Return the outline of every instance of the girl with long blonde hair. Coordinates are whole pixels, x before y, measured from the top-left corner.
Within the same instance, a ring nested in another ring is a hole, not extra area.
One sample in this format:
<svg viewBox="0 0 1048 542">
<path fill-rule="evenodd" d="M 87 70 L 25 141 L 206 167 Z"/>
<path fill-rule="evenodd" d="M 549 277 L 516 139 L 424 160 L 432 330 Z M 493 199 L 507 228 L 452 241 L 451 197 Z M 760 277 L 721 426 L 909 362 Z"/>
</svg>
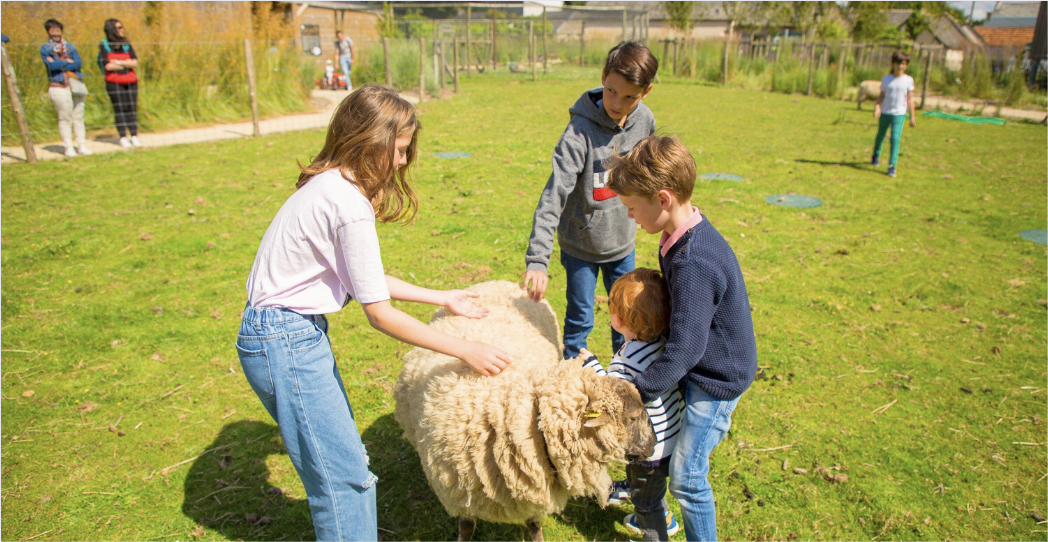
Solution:
<svg viewBox="0 0 1048 542">
<path fill-rule="evenodd" d="M 403 342 L 457 357 L 481 375 L 497 375 L 509 362 L 506 352 L 485 344 L 463 340 L 440 333 L 390 305 L 392 299 L 441 305 L 460 315 L 481 319 L 488 312 L 469 301 L 477 295 L 460 290 L 439 291 L 419 287 L 384 274 L 375 223 L 412 219 L 419 202 L 406 174 L 417 154 L 419 124 L 413 107 L 389 87 L 370 85 L 361 88 L 343 100 L 333 115 L 322 150 L 300 173 L 296 191 L 283 205 L 264 234 L 247 283 L 247 300 L 236 346 L 247 381 L 279 426 L 287 452 L 306 488 L 317 540 L 377 540 L 376 477 L 369 471 L 367 458 L 329 342 L 325 314 L 335 312 L 354 301 L 361 306 L 371 326 Z"/>
</svg>

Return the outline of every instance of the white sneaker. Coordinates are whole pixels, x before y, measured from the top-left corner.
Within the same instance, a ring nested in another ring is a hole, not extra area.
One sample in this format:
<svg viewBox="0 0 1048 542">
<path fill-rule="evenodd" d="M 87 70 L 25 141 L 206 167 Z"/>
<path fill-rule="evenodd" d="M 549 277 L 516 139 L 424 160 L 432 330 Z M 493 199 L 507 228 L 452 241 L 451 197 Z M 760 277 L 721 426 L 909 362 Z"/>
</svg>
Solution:
<svg viewBox="0 0 1048 542">
<path fill-rule="evenodd" d="M 64 154 L 67 157 L 75 157 L 78 155 L 77 154 L 76 150 L 72 147 L 67 147 Z"/>
<path fill-rule="evenodd" d="M 84 155 L 90 155 L 94 154 L 93 151 L 92 151 L 85 146 L 81 146 L 79 149 L 79 154 Z"/>
<path fill-rule="evenodd" d="M 124 148 L 131 148 L 132 144 L 131 140 L 126 137 L 121 137 L 119 140 L 119 144 Z"/>
<path fill-rule="evenodd" d="M 131 139 L 131 144 L 135 147 L 142 147 L 142 145 L 140 141 L 137 136 L 131 136 L 130 141 Z"/>
</svg>

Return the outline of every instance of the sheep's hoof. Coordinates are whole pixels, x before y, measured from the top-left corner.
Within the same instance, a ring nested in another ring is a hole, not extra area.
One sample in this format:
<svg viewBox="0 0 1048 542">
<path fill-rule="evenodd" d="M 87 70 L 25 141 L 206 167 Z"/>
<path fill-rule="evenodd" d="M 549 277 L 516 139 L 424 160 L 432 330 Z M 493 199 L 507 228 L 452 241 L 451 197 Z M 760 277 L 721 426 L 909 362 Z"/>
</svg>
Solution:
<svg viewBox="0 0 1048 542">
<path fill-rule="evenodd" d="M 459 535 L 458 540 L 462 542 L 469 542 L 473 536 L 476 524 L 475 520 L 467 517 L 460 517 L 459 524 Z"/>
<path fill-rule="evenodd" d="M 533 542 L 543 542 L 544 540 L 542 530 L 541 523 L 539 519 L 529 519 L 526 523 L 532 537 Z"/>
</svg>

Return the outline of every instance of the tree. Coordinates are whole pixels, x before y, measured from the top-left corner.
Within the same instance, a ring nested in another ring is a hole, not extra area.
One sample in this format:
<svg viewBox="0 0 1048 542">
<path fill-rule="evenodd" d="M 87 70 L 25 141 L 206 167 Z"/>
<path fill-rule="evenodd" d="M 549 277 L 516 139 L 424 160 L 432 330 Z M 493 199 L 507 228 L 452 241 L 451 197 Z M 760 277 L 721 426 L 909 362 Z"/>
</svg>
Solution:
<svg viewBox="0 0 1048 542">
<path fill-rule="evenodd" d="M 663 1 L 662 6 L 666 13 L 671 27 L 676 29 L 686 35 L 690 34 L 693 23 L 692 15 L 695 2 L 685 1 Z"/>
<path fill-rule="evenodd" d="M 921 8 L 918 8 L 913 10 L 905 22 L 908 35 L 910 39 L 915 40 L 926 31 L 930 29 L 930 23 L 928 19 L 924 14 Z"/>
<path fill-rule="evenodd" d="M 888 3 L 876 2 L 849 2 L 847 10 L 854 23 L 852 35 L 856 41 L 879 41 L 892 28 L 886 12 L 892 5 Z"/>
</svg>

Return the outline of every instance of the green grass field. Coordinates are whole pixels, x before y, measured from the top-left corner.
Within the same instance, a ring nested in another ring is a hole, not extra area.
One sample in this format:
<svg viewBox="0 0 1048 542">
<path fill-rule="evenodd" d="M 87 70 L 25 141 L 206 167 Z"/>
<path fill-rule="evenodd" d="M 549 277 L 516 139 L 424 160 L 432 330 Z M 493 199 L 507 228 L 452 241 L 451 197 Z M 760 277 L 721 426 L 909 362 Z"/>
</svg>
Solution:
<svg viewBox="0 0 1048 542">
<path fill-rule="evenodd" d="M 867 165 L 875 127 L 870 111 L 856 112 L 853 104 L 781 94 L 663 83 L 648 98 L 663 133 L 678 135 L 694 153 L 700 173 L 735 173 L 743 182 L 698 181 L 693 200 L 734 246 L 748 283 L 762 371 L 739 405 L 730 434 L 714 453 L 711 479 L 718 502 L 720 537 L 727 540 L 1044 540 L 1046 536 L 1046 248 L 1019 237 L 1019 231 L 1046 228 L 1048 134 L 1038 125 L 982 126 L 924 117 L 905 131 L 897 179 Z M 242 376 L 233 346 L 247 277 L 261 235 L 297 179 L 296 160 L 306 161 L 323 144 L 321 130 L 2 168 L 2 467 L 3 539 L 60 540 L 308 539 L 313 536 L 305 494 L 270 419 Z M 423 205 L 416 223 L 379 227 L 387 273 L 428 287 L 452 289 L 491 279 L 519 279 L 534 206 L 549 174 L 551 151 L 580 92 L 599 83 L 595 69 L 533 83 L 510 77 L 472 77 L 454 99 L 422 105 L 421 156 L 415 176 Z M 418 458 L 394 421 L 391 389 L 407 347 L 371 329 L 357 307 L 330 316 L 333 345 L 378 482 L 379 524 L 385 540 L 453 540 L 457 530 L 427 485 Z M 573 500 L 562 515 L 544 520 L 547 540 L 628 539 L 620 521 L 630 507 L 601 509 L 592 501 Z M 475 539 L 518 540 L 528 536 L 524 527 L 481 523 Z M 819 197 L 822 207 L 799 209 L 769 205 L 765 196 L 789 193 Z M 605 360 L 611 355 L 605 306 L 589 346 Z M 638 233 L 637 265 L 656 267 L 657 237 Z M 552 266 L 550 298 L 559 315 L 563 313 L 563 268 Z M 471 159 L 440 160 L 432 155 L 446 150 L 473 153 Z M 433 307 L 398 304 L 423 320 Z"/>
</svg>

